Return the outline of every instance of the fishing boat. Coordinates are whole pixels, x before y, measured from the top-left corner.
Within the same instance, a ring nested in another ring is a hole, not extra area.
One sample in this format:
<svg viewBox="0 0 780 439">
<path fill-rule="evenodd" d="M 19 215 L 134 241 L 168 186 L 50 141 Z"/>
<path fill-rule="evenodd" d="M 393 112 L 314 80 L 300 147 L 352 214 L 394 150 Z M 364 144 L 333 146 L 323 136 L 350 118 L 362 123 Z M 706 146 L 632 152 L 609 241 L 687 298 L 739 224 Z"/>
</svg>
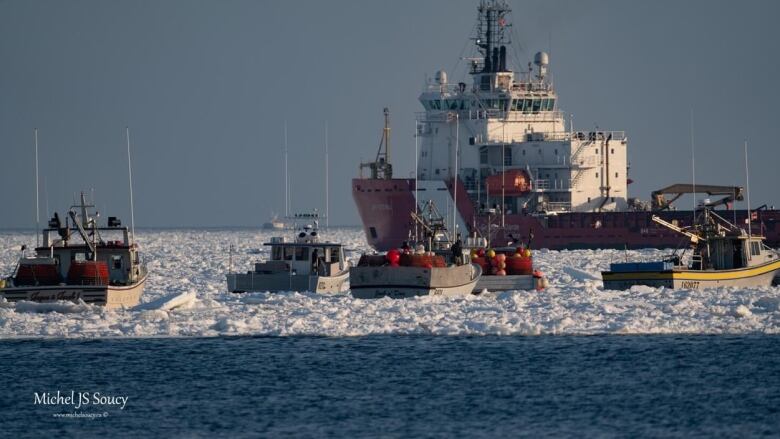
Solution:
<svg viewBox="0 0 780 439">
<path fill-rule="evenodd" d="M 423 213 L 412 213 L 412 219 L 420 225 L 422 239 L 405 241 L 400 249 L 392 249 L 384 254 L 366 254 L 361 256 L 357 266 L 350 270 L 350 285 L 352 295 L 357 298 L 403 298 L 430 295 L 457 296 L 470 294 L 474 292 L 483 273 L 480 265 L 472 264 L 467 250 L 463 248 L 460 241 L 452 241 L 432 201 Z"/>
<path fill-rule="evenodd" d="M 355 298 L 370 299 L 387 297 L 394 298 L 405 298 L 430 295 L 437 296 L 458 296 L 472 294 L 483 271 L 475 264 L 450 261 L 443 255 L 421 248 L 414 251 L 400 251 L 393 248 L 385 254 L 361 256 L 358 265 L 350 270 L 350 283 L 351 293 Z"/>
<path fill-rule="evenodd" d="M 764 236 L 754 235 L 748 230 L 738 227 L 704 206 L 693 227 L 682 227 L 664 220 L 657 216 L 652 217 L 653 221 L 686 237 L 687 246 L 677 250 L 670 256 L 660 261 L 612 263 L 609 271 L 601 272 L 605 289 L 628 289 L 636 285 L 645 285 L 653 287 L 696 289 L 719 287 L 758 287 L 769 286 L 780 269 L 780 255 L 764 243 Z M 689 249 L 690 255 L 686 257 Z"/>
<path fill-rule="evenodd" d="M 255 263 L 253 270 L 241 273 L 228 272 L 227 277 L 227 290 L 234 293 L 255 292 L 308 291 L 319 293 L 339 293 L 348 290 L 349 270 L 349 262 L 345 260 L 343 244 L 320 240 L 318 226 L 320 216 L 316 213 L 295 214 L 292 218 L 296 223 L 297 233 L 293 240 L 288 240 L 284 237 L 274 237 L 263 245 L 270 248 L 270 259 Z M 297 227 L 302 220 L 305 224 Z"/>
<path fill-rule="evenodd" d="M 27 256 L 25 247 L 12 275 L 0 282 L 0 296 L 11 302 L 23 301 L 48 302 L 62 300 L 73 301 L 112 308 L 130 307 L 139 303 L 148 273 L 142 261 L 132 233 L 115 217 L 108 217 L 106 226 L 98 226 L 98 214 L 91 215 L 88 210 L 95 206 L 87 203 L 82 192 L 79 205 L 71 206 L 64 223 L 56 212 L 41 233 L 42 244 L 36 246 L 34 255 Z M 73 240 L 74 234 L 79 237 L 80 241 Z"/>
</svg>

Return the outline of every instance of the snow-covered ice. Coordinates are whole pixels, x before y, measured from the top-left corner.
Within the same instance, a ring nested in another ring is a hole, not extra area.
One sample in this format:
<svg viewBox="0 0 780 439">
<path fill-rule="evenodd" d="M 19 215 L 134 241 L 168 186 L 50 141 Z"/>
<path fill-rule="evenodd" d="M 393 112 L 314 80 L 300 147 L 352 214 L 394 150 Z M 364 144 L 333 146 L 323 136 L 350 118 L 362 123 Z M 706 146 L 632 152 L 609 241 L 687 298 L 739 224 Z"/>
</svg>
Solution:
<svg viewBox="0 0 780 439">
<path fill-rule="evenodd" d="M 458 298 L 429 297 L 401 300 L 359 300 L 347 295 L 323 296 L 305 292 L 236 294 L 226 292 L 225 275 L 229 268 L 229 246 L 234 244 L 233 268 L 238 271 L 248 270 L 254 260 L 268 256 L 262 245 L 272 233 L 258 230 L 187 230 L 141 230 L 136 233 L 151 273 L 140 305 L 130 310 L 109 310 L 82 304 L 0 303 L 0 338 L 31 337 L 127 337 L 253 335 L 304 335 L 353 336 L 373 334 L 498 334 L 502 335 L 640 333 L 780 333 L 780 288 L 742 289 L 676 290 L 636 287 L 629 291 L 605 291 L 601 285 L 600 273 L 611 261 L 650 260 L 665 253 L 659 250 L 621 251 L 613 250 L 535 251 L 535 264 L 548 278 L 551 286 L 543 292 L 508 291 Z M 0 237 L 0 274 L 7 276 L 14 268 L 21 244 L 32 244 L 35 238 L 31 233 L 1 232 Z M 368 248 L 360 228 L 341 228 L 322 233 L 324 238 L 345 243 L 353 260 Z"/>
</svg>

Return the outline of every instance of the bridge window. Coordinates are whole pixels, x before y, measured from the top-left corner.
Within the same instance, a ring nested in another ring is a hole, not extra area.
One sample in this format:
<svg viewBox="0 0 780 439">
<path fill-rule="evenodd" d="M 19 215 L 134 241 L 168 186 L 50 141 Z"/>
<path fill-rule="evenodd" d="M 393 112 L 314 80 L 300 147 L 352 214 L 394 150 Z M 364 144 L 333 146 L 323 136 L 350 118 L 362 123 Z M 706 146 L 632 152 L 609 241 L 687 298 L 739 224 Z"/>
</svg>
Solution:
<svg viewBox="0 0 780 439">
<path fill-rule="evenodd" d="M 758 242 L 750 242 L 750 246 L 751 254 L 752 255 L 756 256 L 760 254 L 760 243 Z"/>
<path fill-rule="evenodd" d="M 542 111 L 547 111 L 548 109 L 549 99 L 542 99 L 541 110 Z"/>
<path fill-rule="evenodd" d="M 547 111 L 553 111 L 554 109 L 555 99 L 549 99 L 547 105 Z"/>
<path fill-rule="evenodd" d="M 505 146 L 504 149 L 504 166 L 508 166 L 512 164 L 512 151 L 511 147 Z"/>
<path fill-rule="evenodd" d="M 541 103 L 542 103 L 541 99 L 533 99 L 532 104 L 533 105 L 532 109 L 532 113 L 534 113 L 535 114 L 539 112 L 541 108 Z"/>
</svg>

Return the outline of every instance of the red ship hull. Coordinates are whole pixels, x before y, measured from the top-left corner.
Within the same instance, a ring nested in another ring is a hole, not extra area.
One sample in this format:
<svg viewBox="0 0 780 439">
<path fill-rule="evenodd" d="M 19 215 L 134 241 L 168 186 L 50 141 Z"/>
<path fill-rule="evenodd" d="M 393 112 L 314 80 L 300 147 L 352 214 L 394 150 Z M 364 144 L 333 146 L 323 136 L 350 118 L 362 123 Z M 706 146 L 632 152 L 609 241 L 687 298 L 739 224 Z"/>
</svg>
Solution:
<svg viewBox="0 0 780 439">
<path fill-rule="evenodd" d="M 536 216 L 517 214 L 505 215 L 505 227 L 492 240 L 503 245 L 509 240 L 508 235 L 527 241 L 531 231 L 533 235 L 532 246 L 536 248 L 560 249 L 635 248 L 674 248 L 684 243 L 679 234 L 655 224 L 651 219 L 651 215 L 657 215 L 668 221 L 676 221 L 679 226 L 691 225 L 693 215 L 692 211 L 674 211 L 654 212 L 641 211 L 637 212 L 568 213 L 544 216 Z M 412 225 L 409 214 L 415 210 L 415 179 L 352 179 L 352 193 L 361 218 L 368 243 L 379 252 L 397 247 L 409 238 Z M 780 210 L 759 210 L 752 224 L 753 233 L 766 236 L 766 244 L 772 247 L 780 247 Z M 466 197 L 458 197 L 458 210 L 468 225 L 476 224 L 482 231 L 489 218 L 482 215 L 475 215 L 473 203 Z M 736 212 L 737 224 L 745 224 L 746 214 L 745 210 Z M 734 211 L 722 212 L 731 221 Z"/>
</svg>

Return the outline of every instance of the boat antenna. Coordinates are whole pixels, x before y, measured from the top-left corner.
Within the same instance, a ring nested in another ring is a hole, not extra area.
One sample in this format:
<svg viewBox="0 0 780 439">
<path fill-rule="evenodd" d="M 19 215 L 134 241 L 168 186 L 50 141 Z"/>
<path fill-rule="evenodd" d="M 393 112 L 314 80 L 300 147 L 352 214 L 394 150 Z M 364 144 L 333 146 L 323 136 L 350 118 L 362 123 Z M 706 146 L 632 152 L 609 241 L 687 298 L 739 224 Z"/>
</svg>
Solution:
<svg viewBox="0 0 780 439">
<path fill-rule="evenodd" d="M 749 178 L 748 155 L 748 143 L 745 138 L 744 145 L 745 164 L 746 178 L 747 206 L 748 235 L 749 239 L 752 234 L 752 215 L 750 205 L 750 189 Z"/>
<path fill-rule="evenodd" d="M 285 180 L 285 217 L 289 217 L 289 194 L 288 163 L 288 141 L 287 126 L 287 122 L 285 119 L 284 124 L 284 158 Z"/>
<path fill-rule="evenodd" d="M 36 247 L 38 247 L 40 243 L 40 229 L 39 206 L 39 177 L 38 154 L 38 131 L 36 127 L 34 130 L 35 162 L 35 172 L 36 204 Z"/>
<path fill-rule="evenodd" d="M 697 206 L 696 191 L 696 185 L 695 162 L 695 149 L 694 126 L 694 111 L 692 107 L 690 110 L 690 131 L 691 153 L 692 179 L 693 212 L 693 225 L 696 221 L 696 210 Z"/>
<path fill-rule="evenodd" d="M 329 153 L 328 146 L 328 123 L 326 120 L 325 125 L 325 211 L 326 231 L 329 227 Z"/>
<path fill-rule="evenodd" d="M 129 187 L 131 219 L 131 230 L 130 245 L 132 246 L 134 243 L 134 206 L 133 193 L 132 174 L 131 157 L 130 142 L 130 138 L 129 127 L 126 126 L 126 139 L 127 149 L 128 165 Z"/>
</svg>

